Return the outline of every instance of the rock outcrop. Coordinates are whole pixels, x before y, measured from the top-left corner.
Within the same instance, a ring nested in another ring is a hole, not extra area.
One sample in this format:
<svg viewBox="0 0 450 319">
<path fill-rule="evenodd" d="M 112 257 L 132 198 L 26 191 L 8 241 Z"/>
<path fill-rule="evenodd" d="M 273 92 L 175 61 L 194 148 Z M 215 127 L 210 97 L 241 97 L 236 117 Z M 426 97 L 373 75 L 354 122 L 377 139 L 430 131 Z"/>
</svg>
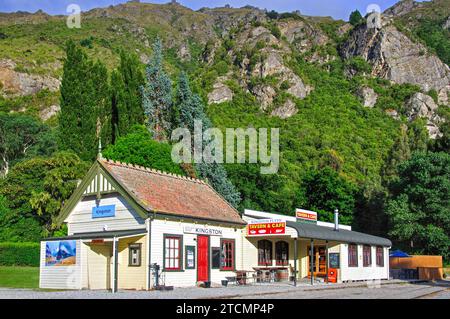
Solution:
<svg viewBox="0 0 450 319">
<path fill-rule="evenodd" d="M 222 77 L 218 78 L 216 83 L 215 83 L 213 87 L 213 91 L 208 94 L 208 103 L 211 104 L 218 104 L 230 101 L 233 99 L 233 94 L 232 90 L 223 82 L 227 79 Z"/>
<path fill-rule="evenodd" d="M 61 109 L 59 105 L 52 105 L 49 107 L 44 109 L 39 112 L 39 116 L 42 121 L 46 121 L 54 116 L 58 113 L 59 113 Z"/>
<path fill-rule="evenodd" d="M 450 29 L 450 16 L 449 16 L 443 26 L 443 29 Z"/>
<path fill-rule="evenodd" d="M 400 118 L 399 115 L 397 111 L 393 109 L 386 109 L 385 112 L 387 115 L 397 120 L 401 119 Z"/>
<path fill-rule="evenodd" d="M 254 87 L 253 87 L 251 92 L 255 95 L 258 101 L 260 102 L 262 110 L 266 110 L 273 102 L 274 97 L 276 96 L 276 92 L 275 89 L 268 85 L 258 85 Z"/>
<path fill-rule="evenodd" d="M 0 90 L 3 95 L 7 97 L 22 96 L 34 94 L 44 89 L 48 89 L 49 91 L 54 92 L 59 90 L 60 82 L 58 79 L 48 76 L 44 76 L 36 75 L 15 71 L 17 66 L 15 62 L 9 59 L 0 60 Z"/>
<path fill-rule="evenodd" d="M 401 16 L 409 13 L 413 10 L 421 6 L 421 3 L 419 3 L 413 0 L 402 0 L 398 2 L 398 3 L 391 7 L 387 9 L 384 13 L 384 15 L 389 16 Z"/>
<path fill-rule="evenodd" d="M 430 138 L 434 139 L 442 135 L 439 129 L 439 124 L 443 121 L 437 113 L 438 106 L 435 102 L 432 97 L 429 96 L 422 93 L 416 93 L 409 99 L 405 105 L 406 110 L 406 114 L 409 121 L 415 120 L 417 118 L 425 118 L 427 121 L 426 127 L 428 131 Z"/>
<path fill-rule="evenodd" d="M 357 91 L 357 95 L 361 100 L 362 102 L 365 107 L 373 108 L 377 102 L 378 96 L 372 88 L 368 87 L 362 87 Z"/>
<path fill-rule="evenodd" d="M 179 57 L 181 61 L 188 61 L 191 59 L 191 55 L 190 51 L 189 46 L 187 43 L 183 43 L 180 47 L 178 51 L 178 57 Z"/>
<path fill-rule="evenodd" d="M 289 68 L 284 65 L 283 59 L 280 54 L 275 50 L 271 49 L 267 49 L 263 51 L 268 57 L 261 63 L 256 64 L 253 72 L 253 76 L 263 78 L 274 75 L 278 76 L 280 84 L 284 82 L 289 83 L 289 87 L 286 92 L 298 98 L 303 99 L 312 91 L 312 87 L 304 84 L 301 78 L 297 75 Z"/>
<path fill-rule="evenodd" d="M 283 105 L 277 108 L 271 112 L 272 117 L 273 116 L 277 116 L 282 119 L 286 119 L 296 114 L 298 111 L 296 107 L 295 103 L 288 99 Z"/>
<path fill-rule="evenodd" d="M 349 58 L 357 56 L 361 56 L 373 66 L 372 75 L 387 79 L 400 84 L 405 83 L 409 83 L 418 85 L 426 92 L 432 89 L 436 90 L 439 95 L 439 103 L 444 104 L 448 103 L 447 93 L 450 92 L 450 68 L 445 64 L 436 56 L 428 53 L 426 48 L 422 45 L 412 41 L 387 21 L 381 29 L 369 28 L 364 24 L 352 31 L 348 40 L 342 47 L 341 53 L 344 58 Z"/>
</svg>

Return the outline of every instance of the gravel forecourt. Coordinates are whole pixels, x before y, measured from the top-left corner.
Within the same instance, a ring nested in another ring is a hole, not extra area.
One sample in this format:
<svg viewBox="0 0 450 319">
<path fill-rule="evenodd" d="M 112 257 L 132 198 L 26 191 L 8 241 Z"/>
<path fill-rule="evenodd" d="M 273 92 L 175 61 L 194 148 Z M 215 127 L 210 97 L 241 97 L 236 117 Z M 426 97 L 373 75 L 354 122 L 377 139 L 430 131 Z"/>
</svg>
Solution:
<svg viewBox="0 0 450 319">
<path fill-rule="evenodd" d="M 286 284 L 251 285 L 211 288 L 207 289 L 194 287 L 186 288 L 176 288 L 172 291 L 129 291 L 121 290 L 114 294 L 107 291 L 73 290 L 61 291 L 0 288 L 0 299 L 213 299 L 255 299 L 338 299 L 410 299 L 419 298 L 450 299 L 450 281 L 413 283 L 394 281 L 388 281 L 378 285 L 363 283 L 335 284 L 319 284 L 313 287 L 303 284 L 296 287 Z"/>
</svg>

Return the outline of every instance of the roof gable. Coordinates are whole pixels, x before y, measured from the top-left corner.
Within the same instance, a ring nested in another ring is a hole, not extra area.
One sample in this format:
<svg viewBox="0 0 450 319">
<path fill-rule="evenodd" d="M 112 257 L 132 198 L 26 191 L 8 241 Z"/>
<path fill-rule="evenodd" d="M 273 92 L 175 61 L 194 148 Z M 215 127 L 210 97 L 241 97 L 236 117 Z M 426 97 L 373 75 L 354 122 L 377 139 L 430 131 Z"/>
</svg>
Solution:
<svg viewBox="0 0 450 319">
<path fill-rule="evenodd" d="M 105 160 L 99 160 L 100 165 L 122 186 L 149 212 L 161 213 L 174 216 L 195 218 L 228 223 L 241 224 L 246 224 L 241 218 L 239 213 L 208 184 L 204 181 L 167 173 L 139 166 L 135 166 L 118 162 Z"/>
<path fill-rule="evenodd" d="M 98 158 L 65 205 L 57 219 L 58 225 L 65 221 L 81 198 L 85 196 L 94 196 L 101 197 L 102 194 L 119 193 L 125 198 L 141 217 L 146 218 L 150 212 L 163 215 L 184 218 L 188 218 L 235 224 L 245 224 L 239 213 L 208 184 L 201 180 L 170 174 L 147 168 Z"/>
<path fill-rule="evenodd" d="M 86 196 L 96 196 L 100 199 L 103 194 L 118 193 L 124 197 L 142 218 L 146 218 L 148 215 L 145 209 L 118 183 L 110 175 L 99 163 L 98 159 L 89 170 L 70 198 L 65 203 L 56 221 L 58 225 L 62 224 L 67 218 L 81 199 Z"/>
</svg>

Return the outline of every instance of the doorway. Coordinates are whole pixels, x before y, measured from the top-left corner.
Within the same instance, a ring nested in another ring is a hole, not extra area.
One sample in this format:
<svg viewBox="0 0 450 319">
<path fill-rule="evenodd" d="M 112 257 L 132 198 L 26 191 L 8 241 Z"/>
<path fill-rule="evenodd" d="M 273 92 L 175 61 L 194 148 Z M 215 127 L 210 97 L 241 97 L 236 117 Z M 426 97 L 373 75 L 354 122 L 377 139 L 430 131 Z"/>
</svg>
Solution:
<svg viewBox="0 0 450 319">
<path fill-rule="evenodd" d="M 210 258 L 209 254 L 210 248 L 209 236 L 198 235 L 197 238 L 197 251 L 198 249 L 197 258 L 197 281 L 201 282 L 205 282 L 210 281 L 209 274 L 210 276 Z"/>
<path fill-rule="evenodd" d="M 107 290 L 111 289 L 111 276 L 112 244 L 90 244 L 89 246 L 87 259 L 88 271 L 88 288 L 94 290 Z"/>
<path fill-rule="evenodd" d="M 325 246 L 316 246 L 314 247 L 313 258 L 313 266 L 314 276 L 317 277 L 326 277 L 327 273 L 326 272 L 326 262 L 327 264 L 326 255 L 326 250 Z M 311 260 L 310 258 L 311 248 L 309 245 L 307 250 L 308 254 L 308 277 L 312 276 L 311 275 Z"/>
</svg>

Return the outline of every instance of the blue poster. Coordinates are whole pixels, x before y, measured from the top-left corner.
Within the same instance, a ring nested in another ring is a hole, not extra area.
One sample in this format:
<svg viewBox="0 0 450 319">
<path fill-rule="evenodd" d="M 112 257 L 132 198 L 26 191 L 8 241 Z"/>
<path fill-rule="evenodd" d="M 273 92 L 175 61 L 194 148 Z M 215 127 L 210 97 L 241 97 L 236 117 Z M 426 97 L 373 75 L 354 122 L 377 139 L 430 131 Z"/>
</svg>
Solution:
<svg viewBox="0 0 450 319">
<path fill-rule="evenodd" d="M 97 206 L 92 208 L 92 218 L 97 218 L 114 217 L 115 215 L 115 205 L 108 205 L 104 206 Z"/>
<path fill-rule="evenodd" d="M 76 240 L 67 240 L 65 241 L 52 241 L 46 242 L 46 253 L 45 266 L 67 266 L 76 264 Z"/>
</svg>

